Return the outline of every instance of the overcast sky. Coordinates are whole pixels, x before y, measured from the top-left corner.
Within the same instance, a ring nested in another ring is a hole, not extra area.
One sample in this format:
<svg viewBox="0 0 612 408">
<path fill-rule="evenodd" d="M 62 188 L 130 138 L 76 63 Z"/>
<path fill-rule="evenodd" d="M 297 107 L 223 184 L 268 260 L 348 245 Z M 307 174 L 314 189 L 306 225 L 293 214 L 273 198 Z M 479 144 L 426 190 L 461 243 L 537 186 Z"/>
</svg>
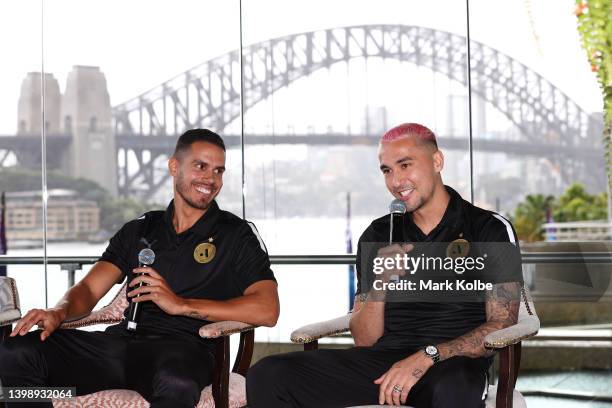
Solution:
<svg viewBox="0 0 612 408">
<path fill-rule="evenodd" d="M 226 0 L 45 0 L 44 5 L 44 70 L 55 74 L 63 91 L 67 74 L 73 65 L 97 65 L 105 73 L 113 106 L 135 96 L 186 70 L 211 58 L 237 48 L 239 43 L 239 2 Z M 598 87 L 581 48 L 577 31 L 573 0 L 471 0 L 470 7 L 472 38 L 510 55 L 537 71 L 565 92 L 587 111 L 601 111 L 601 99 Z M 323 0 L 294 1 L 280 0 L 243 0 L 243 42 L 248 44 L 287 34 L 349 25 L 382 23 L 417 25 L 465 34 L 465 2 L 461 0 L 398 0 L 357 1 Z M 28 71 L 41 71 L 41 0 L 13 0 L 0 2 L 0 134 L 14 134 L 17 126 L 17 103 L 21 82 Z"/>
</svg>

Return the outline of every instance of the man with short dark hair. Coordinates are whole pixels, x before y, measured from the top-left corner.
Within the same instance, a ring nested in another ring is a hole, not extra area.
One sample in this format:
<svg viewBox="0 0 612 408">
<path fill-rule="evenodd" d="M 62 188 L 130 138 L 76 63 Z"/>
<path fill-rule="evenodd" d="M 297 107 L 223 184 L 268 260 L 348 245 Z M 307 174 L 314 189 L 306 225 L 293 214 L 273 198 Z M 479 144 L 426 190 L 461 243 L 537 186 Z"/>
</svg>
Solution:
<svg viewBox="0 0 612 408">
<path fill-rule="evenodd" d="M 266 326 L 275 326 L 279 312 L 277 289 L 266 249 L 253 224 L 219 208 L 215 200 L 222 187 L 225 168 L 225 146 L 220 136 L 206 129 L 192 129 L 180 136 L 168 166 L 174 181 L 174 198 L 165 211 L 152 211 L 124 225 L 111 240 L 103 255 L 84 278 L 69 290 L 54 308 L 31 310 L 17 323 L 9 338 L 0 346 L 0 379 L 5 387 L 44 386 L 76 387 L 78 396 L 106 389 L 132 389 L 138 391 L 155 407 L 193 407 L 199 401 L 201 389 L 212 382 L 214 342 L 198 337 L 198 328 L 209 322 L 231 320 Z M 60 323 L 86 316 L 115 283 L 121 283 L 126 277 L 129 284 L 127 296 L 141 308 L 136 331 L 129 331 L 126 320 L 101 332 L 58 329 Z M 156 257 L 151 267 L 139 268 L 138 253 L 145 248 L 153 250 Z M 37 324 L 40 330 L 29 332 Z"/>
<path fill-rule="evenodd" d="M 407 212 L 398 228 L 403 236 L 400 243 L 389 245 L 390 227 L 389 214 L 373 221 L 360 238 L 357 254 L 358 291 L 350 321 L 350 328 L 356 347 L 343 350 L 322 350 L 298 352 L 267 357 L 250 368 L 247 378 L 248 405 L 254 408 L 303 407 L 341 407 L 372 404 L 409 405 L 414 407 L 455 408 L 483 407 L 487 386 L 487 371 L 491 362 L 492 353 L 483 347 L 486 334 L 516 324 L 522 280 L 520 260 L 504 273 L 495 270 L 501 263 L 494 265 L 492 275 L 488 277 L 492 287 L 475 300 L 445 298 L 441 292 L 429 297 L 418 298 L 409 291 L 404 301 L 393 301 L 390 283 L 406 273 L 405 267 L 392 266 L 377 276 L 380 286 L 371 285 L 373 253 L 383 260 L 401 258 L 418 245 L 438 243 L 507 243 L 517 253 L 516 236 L 509 222 L 497 214 L 477 207 L 462 199 L 457 192 L 443 184 L 441 174 L 444 164 L 444 156 L 437 146 L 434 132 L 421 125 L 410 122 L 389 130 L 381 139 L 379 150 L 380 169 L 388 189 L 395 198 L 403 202 Z M 409 277 L 414 280 L 432 278 L 425 270 Z M 460 271 L 449 271 L 448 281 L 453 282 Z M 381 244 L 375 250 L 370 246 Z"/>
</svg>

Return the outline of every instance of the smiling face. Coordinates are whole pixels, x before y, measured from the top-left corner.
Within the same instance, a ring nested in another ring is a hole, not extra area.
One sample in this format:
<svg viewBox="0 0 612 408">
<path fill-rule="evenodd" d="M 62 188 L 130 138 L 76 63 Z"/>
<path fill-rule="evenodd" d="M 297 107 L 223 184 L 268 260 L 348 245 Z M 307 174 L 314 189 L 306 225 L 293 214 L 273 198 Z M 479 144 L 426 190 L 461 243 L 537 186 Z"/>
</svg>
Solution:
<svg viewBox="0 0 612 408">
<path fill-rule="evenodd" d="M 190 148 L 174 155 L 169 161 L 170 174 L 174 177 L 175 204 L 184 204 L 197 210 L 206 210 L 220 191 L 223 184 L 222 176 L 225 170 L 225 153 L 223 149 L 212 143 L 199 141 L 191 144 Z"/>
<path fill-rule="evenodd" d="M 414 136 L 407 136 L 391 141 L 382 141 L 379 148 L 379 156 L 380 168 L 384 176 L 387 188 L 395 198 L 402 200 L 405 204 L 408 212 L 412 212 L 422 207 L 430 201 L 437 187 L 442 183 L 440 173 L 443 167 L 444 159 L 442 153 L 432 144 L 424 141 Z"/>
</svg>

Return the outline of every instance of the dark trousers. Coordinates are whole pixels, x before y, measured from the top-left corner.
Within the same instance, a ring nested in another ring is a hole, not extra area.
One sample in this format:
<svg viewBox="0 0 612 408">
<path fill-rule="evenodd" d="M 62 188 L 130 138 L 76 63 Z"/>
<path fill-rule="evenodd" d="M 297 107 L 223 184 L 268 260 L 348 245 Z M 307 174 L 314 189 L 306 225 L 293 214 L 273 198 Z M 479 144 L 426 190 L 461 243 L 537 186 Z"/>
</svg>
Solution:
<svg viewBox="0 0 612 408">
<path fill-rule="evenodd" d="M 42 343 L 39 330 L 22 337 L 7 338 L 0 346 L 0 378 L 4 387 L 28 386 L 33 387 L 76 387 L 77 395 L 83 395 L 106 389 L 131 389 L 137 391 L 155 407 L 194 407 L 199 400 L 201 390 L 212 381 L 214 358 L 210 345 L 194 340 L 181 340 L 160 336 L 133 335 L 129 333 L 90 332 L 79 330 L 66 330 L 58 329 Z M 15 407 L 52 407 L 51 403 L 18 403 Z"/>
<path fill-rule="evenodd" d="M 370 347 L 356 347 L 351 349 L 339 350 L 325 349 L 276 355 L 265 358 L 250 368 L 247 378 L 247 396 L 249 407 L 260 408 L 303 407 L 308 408 L 342 407 L 361 405 L 378 405 L 379 386 L 372 382 L 386 372 L 393 363 L 414 353 L 375 349 Z M 436 408 L 473 408 L 484 407 L 483 396 L 487 382 L 487 372 L 490 362 L 487 358 L 473 359 L 465 357 L 455 357 L 438 363 L 431 367 L 409 392 L 407 404 L 417 408 L 431 407 Z"/>
</svg>

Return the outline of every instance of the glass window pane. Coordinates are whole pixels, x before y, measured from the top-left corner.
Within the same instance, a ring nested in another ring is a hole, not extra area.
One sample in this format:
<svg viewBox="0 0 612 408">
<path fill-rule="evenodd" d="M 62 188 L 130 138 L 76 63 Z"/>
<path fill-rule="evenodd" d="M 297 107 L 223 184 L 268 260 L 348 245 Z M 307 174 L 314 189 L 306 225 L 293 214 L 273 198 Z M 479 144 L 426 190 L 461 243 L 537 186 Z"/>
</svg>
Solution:
<svg viewBox="0 0 612 408">
<path fill-rule="evenodd" d="M 0 108 L 2 112 L 0 116 L 0 191 L 6 194 L 5 220 L 8 256 L 41 256 L 43 243 L 41 155 L 42 128 L 41 121 L 41 93 L 44 83 L 47 99 L 56 91 L 51 75 L 42 76 L 41 27 L 41 1 L 27 0 L 22 2 L 1 2 L 0 7 L 0 38 L 6 39 L 0 42 L 0 52 L 2 59 L 0 66 Z M 24 292 L 21 305 L 23 310 L 44 305 L 45 291 L 44 271 L 42 267 L 9 265 L 7 275 L 16 279 L 20 292 Z"/>
</svg>

